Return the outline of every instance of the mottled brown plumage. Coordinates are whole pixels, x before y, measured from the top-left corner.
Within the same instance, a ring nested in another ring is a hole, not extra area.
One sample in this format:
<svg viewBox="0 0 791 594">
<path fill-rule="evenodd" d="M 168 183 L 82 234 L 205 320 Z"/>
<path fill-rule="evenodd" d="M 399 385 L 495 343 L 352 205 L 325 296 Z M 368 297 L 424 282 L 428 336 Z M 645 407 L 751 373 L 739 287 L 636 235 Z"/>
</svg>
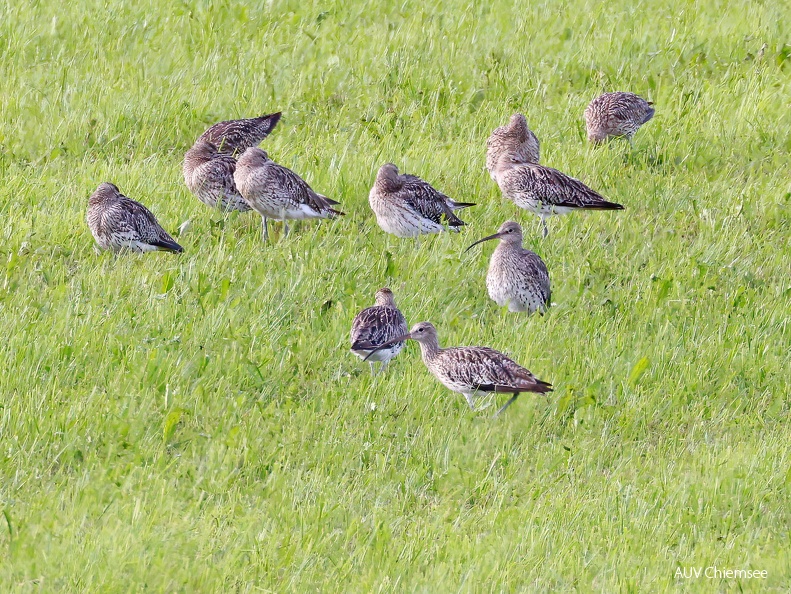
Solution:
<svg viewBox="0 0 791 594">
<path fill-rule="evenodd" d="M 495 416 L 503 412 L 517 397 L 521 392 L 531 392 L 543 394 L 552 390 L 551 384 L 538 379 L 529 371 L 516 363 L 504 354 L 488 347 L 462 347 L 440 348 L 435 327 L 430 322 L 420 322 L 407 334 L 390 341 L 395 342 L 411 339 L 419 342 L 424 363 L 432 374 L 444 385 L 451 390 L 464 395 L 470 407 L 474 409 L 474 400 L 477 394 L 498 393 L 510 393 L 514 396 L 499 409 Z M 381 348 L 385 348 L 389 343 L 385 343 Z"/>
<path fill-rule="evenodd" d="M 335 218 L 345 213 L 333 208 L 338 203 L 314 191 L 306 182 L 290 169 L 276 163 L 261 149 L 253 147 L 247 149 L 238 160 L 234 176 L 234 180 L 237 188 L 248 204 L 262 216 L 264 241 L 268 239 L 267 218 L 285 221 L 290 220 Z"/>
<path fill-rule="evenodd" d="M 525 312 L 532 313 L 539 310 L 542 314 L 549 306 L 551 295 L 549 273 L 543 260 L 535 253 L 522 247 L 522 230 L 519 224 L 513 221 L 506 221 L 495 234 L 474 242 L 467 250 L 482 242 L 495 239 L 501 240 L 491 258 L 486 280 L 488 295 L 500 306 L 507 306 L 511 312 Z"/>
<path fill-rule="evenodd" d="M 592 143 L 600 143 L 610 137 L 625 137 L 631 142 L 633 136 L 639 128 L 653 117 L 655 111 L 651 103 L 635 94 L 627 92 L 615 92 L 603 94 L 591 101 L 584 113 L 588 138 Z"/>
<path fill-rule="evenodd" d="M 527 163 L 517 155 L 505 153 L 500 156 L 495 168 L 496 178 L 503 195 L 511 200 L 518 206 L 535 213 L 541 218 L 544 237 L 548 234 L 546 218 L 553 215 L 565 214 L 577 210 L 622 210 L 623 206 L 609 201 L 580 181 L 552 168 L 536 164 Z"/>
<path fill-rule="evenodd" d="M 524 115 L 517 113 L 511 116 L 509 124 L 496 128 L 487 140 L 486 168 L 493 180 L 497 181 L 495 172 L 498 161 L 504 155 L 517 157 L 521 162 L 530 163 L 539 163 L 540 149 L 540 144 L 535 134 L 529 129 Z"/>
<path fill-rule="evenodd" d="M 252 209 L 238 191 L 233 178 L 237 162 L 233 156 L 219 152 L 216 146 L 206 141 L 198 140 L 185 155 L 183 170 L 185 182 L 189 190 L 194 194 L 205 204 L 211 207 L 226 211 L 238 210 L 244 212 Z"/>
<path fill-rule="evenodd" d="M 242 153 L 248 148 L 257 146 L 270 134 L 281 118 L 281 112 L 270 114 L 254 118 L 223 121 L 213 125 L 204 132 L 198 139 L 208 142 L 218 147 L 219 152 L 232 155 Z"/>
<path fill-rule="evenodd" d="M 114 184 L 106 182 L 99 185 L 96 191 L 89 197 L 87 213 L 87 223 L 98 245 L 103 249 L 119 252 L 126 250 L 138 252 L 144 252 L 161 250 L 173 252 L 182 252 L 183 248 L 161 227 L 154 216 L 145 206 L 123 195 Z"/>
<path fill-rule="evenodd" d="M 376 292 L 375 305 L 363 310 L 354 318 L 350 334 L 351 350 L 354 354 L 364 359 L 370 356 L 369 362 L 373 376 L 376 372 L 374 366 L 375 361 L 381 362 L 380 371 L 386 367 L 389 361 L 401 351 L 404 345 L 403 341 L 393 343 L 389 346 L 377 351 L 375 350 L 385 343 L 403 335 L 409 331 L 405 318 L 395 304 L 393 293 L 390 289 L 385 287 Z"/>
<path fill-rule="evenodd" d="M 416 237 L 422 234 L 438 233 L 445 230 L 443 219 L 447 222 L 449 229 L 458 231 L 465 223 L 455 215 L 454 211 L 473 206 L 473 203 L 457 203 L 417 176 L 399 173 L 398 168 L 389 162 L 380 167 L 374 185 L 369 194 L 369 203 L 376 216 L 377 222 L 384 231 L 400 237 Z"/>
<path fill-rule="evenodd" d="M 217 123 L 204 132 L 186 154 L 183 165 L 183 175 L 188 189 L 207 205 L 225 211 L 250 211 L 251 207 L 237 190 L 234 180 L 236 158 L 249 147 L 256 146 L 269 134 L 279 121 L 281 114 L 277 113 L 255 118 L 225 121 Z"/>
</svg>

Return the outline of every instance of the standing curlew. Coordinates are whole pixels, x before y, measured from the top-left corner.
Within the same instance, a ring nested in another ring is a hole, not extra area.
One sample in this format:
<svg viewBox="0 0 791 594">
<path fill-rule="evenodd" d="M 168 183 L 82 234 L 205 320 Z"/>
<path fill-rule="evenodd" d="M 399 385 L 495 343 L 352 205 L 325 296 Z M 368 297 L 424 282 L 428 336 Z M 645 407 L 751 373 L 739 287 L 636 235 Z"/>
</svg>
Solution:
<svg viewBox="0 0 791 594">
<path fill-rule="evenodd" d="M 529 129 L 524 115 L 517 113 L 511 116 L 509 124 L 496 128 L 487 140 L 486 168 L 493 180 L 497 181 L 495 174 L 497 162 L 503 154 L 516 155 L 523 162 L 539 164 L 540 144 L 535 134 Z"/>
<path fill-rule="evenodd" d="M 275 113 L 256 118 L 226 121 L 217 123 L 204 132 L 186 153 L 183 165 L 183 174 L 187 187 L 202 202 L 214 208 L 219 208 L 223 211 L 249 211 L 251 207 L 238 192 L 233 177 L 236 165 L 236 156 L 251 146 L 256 146 L 267 136 L 280 120 L 281 114 Z"/>
<path fill-rule="evenodd" d="M 580 181 L 550 167 L 525 162 L 518 154 L 504 152 L 499 157 L 494 169 L 497 182 L 504 196 L 510 199 L 518 206 L 535 213 L 540 217 L 543 227 L 543 236 L 546 237 L 548 233 L 546 218 L 552 215 L 566 214 L 576 210 L 622 210 L 624 206 L 607 201 L 599 194 Z"/>
<path fill-rule="evenodd" d="M 654 116 L 655 110 L 650 102 L 633 93 L 625 92 L 604 93 L 592 100 L 585 110 L 584 115 L 586 122 L 587 134 L 589 141 L 595 144 L 601 143 L 609 137 L 626 137 L 632 145 L 633 136 L 639 128 Z"/>
<path fill-rule="evenodd" d="M 183 248 L 161 227 L 154 216 L 145 206 L 123 195 L 114 184 L 106 182 L 99 185 L 96 191 L 89 197 L 87 213 L 87 222 L 93 236 L 101 248 L 115 252 L 126 250 L 138 252 L 145 252 L 161 250 L 177 253 L 183 252 Z"/>
<path fill-rule="evenodd" d="M 550 303 L 550 280 L 546 265 L 538 255 L 522 247 L 522 230 L 518 222 L 508 221 L 501 225 L 497 233 L 474 242 L 465 251 L 480 243 L 488 240 L 499 239 L 500 241 L 491 258 L 486 280 L 489 297 L 502 307 L 507 305 L 510 312 L 527 312 L 532 313 L 538 310 L 542 315 Z"/>
<path fill-rule="evenodd" d="M 543 394 L 553 390 L 551 384 L 535 378 L 531 372 L 519 365 L 502 353 L 487 347 L 462 347 L 440 348 L 435 327 L 429 322 L 420 322 L 414 326 L 410 332 L 382 345 L 379 349 L 386 348 L 389 344 L 411 339 L 419 342 L 424 363 L 432 374 L 449 389 L 464 395 L 470 407 L 474 410 L 474 400 L 477 394 L 506 393 L 513 394 L 512 398 L 501 407 L 494 416 L 497 416 L 513 403 L 521 392 L 531 392 Z"/>
<path fill-rule="evenodd" d="M 472 206 L 475 204 L 455 202 L 415 175 L 401 175 L 395 165 L 388 163 L 381 166 L 369 195 L 369 203 L 376 216 L 377 222 L 384 231 L 400 237 L 416 237 L 422 234 L 437 233 L 443 231 L 442 218 L 446 219 L 450 230 L 458 231 L 465 223 L 455 215 L 453 211 Z"/>
<path fill-rule="evenodd" d="M 385 348 L 378 350 L 383 344 L 408 333 L 408 328 L 405 318 L 396 306 L 392 291 L 385 287 L 376 292 L 374 306 L 364 309 L 354 318 L 351 330 L 351 352 L 363 359 L 370 357 L 369 362 L 372 375 L 376 374 L 374 363 L 381 362 L 380 371 L 384 370 L 390 360 L 396 356 L 403 348 L 404 342 L 396 342 Z"/>
<path fill-rule="evenodd" d="M 270 159 L 265 151 L 259 148 L 251 147 L 246 150 L 238 160 L 234 174 L 234 180 L 239 191 L 252 208 L 262 216 L 263 234 L 264 241 L 268 240 L 267 219 L 282 220 L 320 219 L 333 218 L 346 214 L 332 208 L 339 203 L 315 192 L 302 178 L 294 172 Z M 285 228 L 288 234 L 288 224 Z"/>
</svg>

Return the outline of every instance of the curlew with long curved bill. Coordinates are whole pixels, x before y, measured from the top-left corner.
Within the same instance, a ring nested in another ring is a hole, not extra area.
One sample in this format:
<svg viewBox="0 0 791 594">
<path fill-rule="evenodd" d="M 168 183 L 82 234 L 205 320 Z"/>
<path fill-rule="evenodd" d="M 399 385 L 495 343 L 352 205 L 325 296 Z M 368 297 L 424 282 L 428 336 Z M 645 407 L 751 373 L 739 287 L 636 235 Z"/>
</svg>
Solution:
<svg viewBox="0 0 791 594">
<path fill-rule="evenodd" d="M 403 348 L 404 342 L 395 342 L 380 350 L 376 349 L 388 342 L 407 333 L 408 327 L 405 318 L 396 305 L 392 291 L 386 287 L 377 291 L 375 297 L 375 305 L 363 310 L 354 318 L 350 334 L 351 350 L 354 354 L 363 359 L 368 359 L 372 375 L 376 375 L 375 362 L 380 362 L 379 371 L 383 371 L 387 365 Z"/>
<path fill-rule="evenodd" d="M 423 361 L 431 373 L 450 390 L 463 394 L 470 407 L 474 410 L 475 397 L 480 394 L 501 393 L 513 394 L 511 398 L 500 408 L 494 416 L 498 416 L 514 402 L 521 392 L 530 392 L 544 394 L 553 390 L 551 384 L 538 379 L 529 371 L 516 363 L 504 354 L 488 347 L 459 347 L 441 348 L 438 342 L 437 331 L 430 322 L 421 322 L 412 327 L 410 332 L 385 343 L 366 357 L 370 357 L 378 350 L 386 348 L 391 344 L 408 340 L 415 340 L 420 344 Z"/>
<path fill-rule="evenodd" d="M 535 253 L 522 247 L 522 230 L 518 222 L 506 221 L 499 229 L 497 233 L 474 242 L 464 252 L 468 251 L 474 246 L 489 240 L 499 239 L 500 241 L 491 258 L 486 279 L 487 290 L 490 298 L 500 306 L 507 306 L 510 312 L 526 312 L 531 313 L 538 311 L 543 314 L 549 306 L 551 297 L 549 273 L 543 260 Z"/>
</svg>

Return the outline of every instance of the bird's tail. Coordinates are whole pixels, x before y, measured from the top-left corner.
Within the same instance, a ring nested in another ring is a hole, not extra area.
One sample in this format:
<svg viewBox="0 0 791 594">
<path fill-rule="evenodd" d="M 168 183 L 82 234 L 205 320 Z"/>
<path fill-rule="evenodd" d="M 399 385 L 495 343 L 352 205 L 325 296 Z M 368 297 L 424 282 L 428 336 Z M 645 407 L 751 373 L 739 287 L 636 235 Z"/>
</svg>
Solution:
<svg viewBox="0 0 791 594">
<path fill-rule="evenodd" d="M 168 251 L 174 253 L 181 253 L 184 251 L 182 246 L 181 246 L 171 238 L 160 238 L 150 244 L 155 246 L 159 249 L 164 251 Z"/>
<path fill-rule="evenodd" d="M 458 232 L 460 229 L 460 227 L 467 224 L 463 221 L 452 212 L 446 212 L 446 219 L 450 230 Z"/>
<path fill-rule="evenodd" d="M 602 201 L 593 202 L 588 204 L 584 204 L 581 208 L 587 210 L 624 210 L 624 206 L 616 203 L 602 200 Z"/>
<path fill-rule="evenodd" d="M 449 198 L 448 203 L 450 207 L 453 211 L 460 210 L 466 208 L 471 207 L 476 205 L 476 203 L 472 203 L 456 202 L 450 199 Z"/>
<path fill-rule="evenodd" d="M 553 391 L 553 387 L 550 383 L 540 380 L 536 378 L 534 382 L 529 391 L 536 393 L 543 394 Z"/>
</svg>

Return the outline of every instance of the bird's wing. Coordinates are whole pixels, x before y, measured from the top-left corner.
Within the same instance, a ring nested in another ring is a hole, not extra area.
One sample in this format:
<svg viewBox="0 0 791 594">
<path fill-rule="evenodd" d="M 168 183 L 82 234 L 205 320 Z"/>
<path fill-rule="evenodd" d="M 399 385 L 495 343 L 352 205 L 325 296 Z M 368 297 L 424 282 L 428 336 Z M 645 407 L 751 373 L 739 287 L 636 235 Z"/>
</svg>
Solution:
<svg viewBox="0 0 791 594">
<path fill-rule="evenodd" d="M 416 176 L 407 174 L 403 175 L 404 183 L 401 192 L 406 203 L 421 216 L 441 225 L 443 215 L 447 220 L 450 225 L 460 225 L 464 224 L 452 211 L 447 202 L 451 199 L 437 190 L 427 182 Z"/>
<path fill-rule="evenodd" d="M 408 333 L 407 325 L 404 317 L 397 308 L 382 306 L 374 306 L 365 309 L 358 314 L 353 321 L 350 338 L 352 345 L 352 349 L 367 350 L 373 349 L 385 343 Z"/>
<path fill-rule="evenodd" d="M 512 169 L 505 179 L 511 191 L 515 193 L 525 193 L 549 205 L 577 208 L 591 208 L 604 207 L 611 204 L 602 196 L 580 181 L 552 168 L 534 164 L 525 164 Z"/>
<path fill-rule="evenodd" d="M 241 153 L 249 147 L 257 146 L 274 128 L 280 120 L 281 114 L 280 112 L 254 118 L 224 121 L 213 125 L 204 132 L 199 138 L 208 141 L 217 146 L 219 151 L 226 154 Z"/>
<path fill-rule="evenodd" d="M 450 381 L 456 383 L 467 385 L 486 392 L 507 392 L 514 393 L 523 391 L 544 393 L 551 390 L 551 386 L 534 377 L 532 373 L 519 365 L 502 353 L 487 347 L 457 347 L 443 350 L 440 356 L 447 363 L 442 366 Z"/>
<path fill-rule="evenodd" d="M 274 182 L 275 187 L 279 189 L 282 197 L 296 204 L 304 204 L 309 206 L 319 212 L 331 211 L 336 212 L 326 197 L 315 192 L 304 179 L 288 168 L 273 162 L 267 163 L 267 174 Z"/>
<path fill-rule="evenodd" d="M 144 205 L 121 194 L 121 199 L 113 209 L 116 220 L 116 228 L 130 234 L 135 239 L 151 245 L 159 245 L 173 249 L 173 246 L 178 246 L 174 239 L 161 227 L 156 218 Z"/>
</svg>

